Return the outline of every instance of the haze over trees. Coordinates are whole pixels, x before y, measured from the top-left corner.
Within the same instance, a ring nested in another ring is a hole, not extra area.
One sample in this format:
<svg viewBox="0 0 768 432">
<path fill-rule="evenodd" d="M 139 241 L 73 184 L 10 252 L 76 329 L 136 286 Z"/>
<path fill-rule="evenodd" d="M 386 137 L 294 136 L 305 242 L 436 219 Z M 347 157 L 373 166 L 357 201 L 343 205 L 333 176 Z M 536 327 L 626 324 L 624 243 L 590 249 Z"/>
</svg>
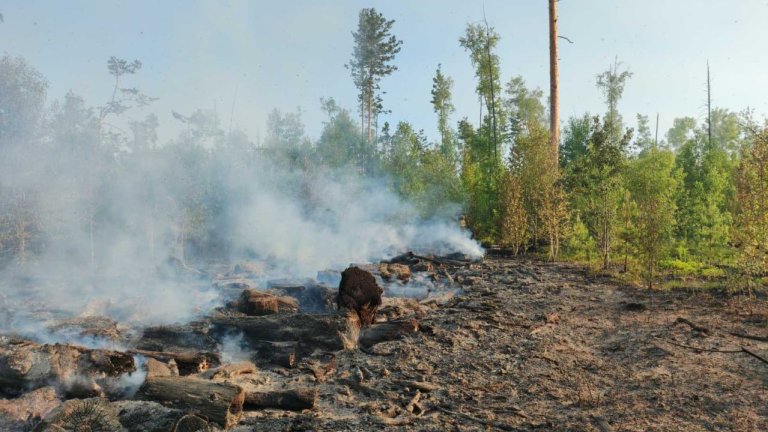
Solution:
<svg viewBox="0 0 768 432">
<path fill-rule="evenodd" d="M 223 126 L 216 110 L 181 108 L 173 114 L 185 129 L 167 144 L 158 142 L 159 119 L 152 114 L 137 118 L 134 107 L 151 107 L 153 98 L 130 86 L 131 76 L 141 72 L 141 62 L 110 57 L 103 78 L 114 84 L 101 105 L 94 106 L 72 92 L 59 101 L 47 101 L 47 79 L 23 59 L 4 55 L 0 61 L 0 140 L 5 174 L 0 179 L 0 261 L 5 267 L 25 266 L 49 254 L 67 254 L 85 267 L 97 267 L 110 257 L 98 247 L 118 231 L 143 240 L 153 261 L 171 253 L 183 262 L 218 258 L 248 251 L 232 249 L 239 232 L 230 228 L 237 210 L 248 205 L 244 186 L 229 181 L 224 173 L 246 171 L 256 164 L 279 166 L 298 176 L 275 181 L 274 188 L 301 196 L 301 210 L 311 214 L 318 197 L 310 185 L 319 172 L 352 173 L 357 177 L 383 179 L 382 185 L 410 204 L 419 218 L 451 220 L 463 213 L 475 238 L 488 245 L 500 245 L 514 253 L 543 253 L 550 259 L 578 260 L 636 275 L 652 288 L 663 274 L 700 277 L 755 288 L 766 274 L 765 254 L 768 247 L 768 130 L 765 122 L 754 120 L 750 114 L 712 106 L 703 122 L 683 113 L 661 137 L 651 132 L 653 113 L 625 113 L 620 109 L 624 89 L 633 85 L 631 68 L 616 60 L 603 72 L 597 70 L 593 84 L 605 101 L 604 113 L 586 113 L 558 121 L 556 96 L 527 85 L 524 76 L 502 76 L 500 65 L 511 53 L 499 53 L 500 36 L 489 22 L 469 23 L 454 42 L 466 51 L 466 61 L 474 67 L 478 117 L 456 119 L 452 94 L 457 84 L 436 58 L 431 88 L 424 88 L 423 110 L 433 110 L 439 136 L 434 142 L 405 119 L 378 124 L 386 103 L 385 78 L 398 73 L 397 54 L 408 45 L 398 38 L 396 23 L 372 8 L 362 9 L 351 38 L 353 53 L 347 66 L 358 95 L 356 108 L 342 107 L 330 96 L 319 101 L 327 117 L 317 141 L 306 136 L 301 110 L 270 113 L 263 140 Z M 85 245 L 62 246 L 83 230 L 89 234 Z M 43 181 L 58 172 L 56 185 Z M 135 208 L 125 203 L 140 202 L 147 204 Z M 555 50 L 558 32 L 552 27 Z"/>
</svg>

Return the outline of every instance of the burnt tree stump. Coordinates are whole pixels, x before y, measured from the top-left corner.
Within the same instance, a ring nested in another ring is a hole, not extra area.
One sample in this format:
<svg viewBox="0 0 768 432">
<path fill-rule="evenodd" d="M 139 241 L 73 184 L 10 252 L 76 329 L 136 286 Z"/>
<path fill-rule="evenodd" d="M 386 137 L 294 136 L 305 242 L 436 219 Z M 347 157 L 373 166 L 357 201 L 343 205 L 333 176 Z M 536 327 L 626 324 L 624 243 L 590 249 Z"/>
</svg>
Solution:
<svg viewBox="0 0 768 432">
<path fill-rule="evenodd" d="M 346 308 L 355 312 L 358 316 L 360 320 L 361 326 L 366 327 L 373 323 L 378 308 L 382 302 L 381 297 L 383 292 L 382 288 L 378 286 L 374 277 L 371 273 L 354 266 L 348 268 L 342 272 L 337 301 L 339 309 Z"/>
</svg>

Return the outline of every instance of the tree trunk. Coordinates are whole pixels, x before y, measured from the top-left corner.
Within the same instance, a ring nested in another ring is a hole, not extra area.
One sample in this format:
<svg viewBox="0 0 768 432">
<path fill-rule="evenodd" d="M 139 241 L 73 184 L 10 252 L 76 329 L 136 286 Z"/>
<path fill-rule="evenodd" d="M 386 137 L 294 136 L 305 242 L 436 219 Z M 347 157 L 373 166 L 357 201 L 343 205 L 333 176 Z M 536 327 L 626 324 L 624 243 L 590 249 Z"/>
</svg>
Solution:
<svg viewBox="0 0 768 432">
<path fill-rule="evenodd" d="M 550 143 L 556 163 L 559 159 L 559 81 L 557 35 L 557 0 L 549 0 L 549 34 L 550 56 Z"/>
<path fill-rule="evenodd" d="M 372 135 L 371 128 L 373 112 L 373 89 L 371 89 L 369 93 L 368 109 L 367 130 L 367 142 L 370 147 L 372 140 Z"/>
</svg>

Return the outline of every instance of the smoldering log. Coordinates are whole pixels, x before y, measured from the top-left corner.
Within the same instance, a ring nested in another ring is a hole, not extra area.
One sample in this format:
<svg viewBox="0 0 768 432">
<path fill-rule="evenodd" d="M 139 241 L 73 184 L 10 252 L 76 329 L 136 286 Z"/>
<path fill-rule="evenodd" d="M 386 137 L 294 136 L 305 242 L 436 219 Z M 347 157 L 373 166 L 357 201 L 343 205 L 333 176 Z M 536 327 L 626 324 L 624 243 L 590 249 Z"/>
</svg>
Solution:
<svg viewBox="0 0 768 432">
<path fill-rule="evenodd" d="M 182 352 L 189 351 L 205 351 L 210 352 L 216 350 L 218 342 L 209 334 L 210 328 L 209 322 L 203 321 L 199 321 L 181 325 L 170 325 L 150 327 L 144 329 L 141 337 L 136 344 L 137 349 L 152 351 Z"/>
<path fill-rule="evenodd" d="M 315 388 L 297 388 L 297 389 L 262 391 L 248 391 L 245 395 L 244 409 L 264 409 L 268 408 L 294 411 L 298 411 L 315 408 L 319 391 Z"/>
<path fill-rule="evenodd" d="M 295 341 L 277 342 L 267 341 L 252 341 L 250 344 L 254 352 L 251 359 L 258 364 L 270 364 L 280 366 L 287 368 L 294 368 L 301 356 L 299 343 Z"/>
<path fill-rule="evenodd" d="M 355 312 L 358 316 L 361 324 L 364 328 L 374 322 L 377 309 L 381 304 L 381 298 L 383 291 L 378 285 L 373 275 L 369 272 L 361 269 L 355 266 L 343 270 L 337 300 L 339 310 L 345 308 Z"/>
<path fill-rule="evenodd" d="M 120 340 L 122 336 L 120 329 L 117 322 L 107 317 L 97 316 L 87 316 L 66 319 L 48 327 L 48 330 L 52 333 L 57 333 L 65 336 L 72 335 L 82 337 L 93 337 L 116 341 Z"/>
<path fill-rule="evenodd" d="M 221 358 L 220 354 L 212 352 L 203 352 L 187 351 L 181 352 L 159 351 L 153 351 L 136 349 L 127 351 L 132 354 L 137 354 L 167 363 L 172 360 L 176 363 L 179 374 L 183 376 L 195 374 L 202 372 L 212 367 L 220 366 L 221 362 Z"/>
<path fill-rule="evenodd" d="M 245 394 L 241 387 L 227 382 L 219 382 L 192 377 L 154 377 L 146 380 L 137 393 L 137 398 L 160 402 L 167 406 L 203 415 L 211 421 L 227 429 L 237 425 L 241 416 Z"/>
<path fill-rule="evenodd" d="M 359 339 L 359 345 L 363 347 L 367 348 L 379 343 L 389 341 L 396 340 L 404 336 L 418 332 L 419 327 L 417 319 L 406 319 L 374 324 L 362 330 Z"/>
<path fill-rule="evenodd" d="M 321 349 L 331 351 L 355 348 L 359 332 L 359 322 L 356 316 L 335 314 L 331 315 L 299 314 L 292 314 L 237 318 L 221 315 L 212 317 L 211 321 L 218 332 L 226 333 L 232 330 L 241 331 L 248 342 L 258 344 L 264 341 L 283 342 L 297 342 L 307 350 Z"/>
<path fill-rule="evenodd" d="M 295 298 L 288 296 L 280 296 L 273 294 L 249 289 L 245 289 L 241 294 L 238 300 L 233 302 L 237 310 L 251 316 L 259 316 L 283 313 L 294 313 L 299 311 L 299 303 Z"/>
<path fill-rule="evenodd" d="M 136 370 L 132 355 L 111 350 L 93 349 L 70 345 L 54 344 L 38 344 L 30 341 L 0 336 L 0 386 L 7 392 L 31 389 L 49 385 L 53 382 L 64 384 L 75 378 L 91 381 L 95 384 L 96 380 L 119 376 Z"/>
</svg>

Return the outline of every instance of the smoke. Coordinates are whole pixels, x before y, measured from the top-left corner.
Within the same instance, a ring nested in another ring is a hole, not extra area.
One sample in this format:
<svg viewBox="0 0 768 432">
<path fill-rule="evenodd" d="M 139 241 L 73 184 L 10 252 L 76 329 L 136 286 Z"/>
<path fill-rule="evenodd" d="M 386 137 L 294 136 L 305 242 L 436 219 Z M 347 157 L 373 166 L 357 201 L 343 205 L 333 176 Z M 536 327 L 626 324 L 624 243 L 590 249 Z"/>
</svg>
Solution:
<svg viewBox="0 0 768 432">
<path fill-rule="evenodd" d="M 464 232 L 460 230 L 455 219 L 421 220 L 415 208 L 392 192 L 384 180 L 361 177 L 338 172 L 319 171 L 301 185 L 306 196 L 304 201 L 297 200 L 283 189 L 270 184 L 276 179 L 282 179 L 283 184 L 291 184 L 290 174 L 266 170 L 269 180 L 262 178 L 249 179 L 254 186 L 234 220 L 237 231 L 236 242 L 239 248 L 254 253 L 257 257 L 268 258 L 277 264 L 283 274 L 298 277 L 313 277 L 322 269 L 343 269 L 351 263 L 378 261 L 410 250 L 438 254 L 461 253 L 472 259 L 480 258 L 483 254 L 482 248 Z"/>
<path fill-rule="evenodd" d="M 233 363 L 251 360 L 252 352 L 248 349 L 242 331 L 235 334 L 227 334 L 222 337 L 218 347 L 217 351 L 221 353 L 221 358 L 223 363 Z"/>
<path fill-rule="evenodd" d="M 361 175 L 356 164 L 329 170 L 315 155 L 300 126 L 281 133 L 269 147 L 256 147 L 241 131 L 223 132 L 215 113 L 198 111 L 183 119 L 189 127 L 170 143 L 157 143 L 158 125 L 156 118 L 121 123 L 122 128 L 100 127 L 97 112 L 80 98 L 71 94 L 39 114 L 46 95 L 33 70 L 18 59 L 0 58 L 0 72 L 24 78 L 0 84 L 0 89 L 17 84 L 28 89 L 42 88 L 43 92 L 16 92 L 19 99 L 0 101 L 0 114 L 27 107 L 30 115 L 7 117 L 21 119 L 0 134 L 0 333 L 14 331 L 55 342 L 76 337 L 48 332 L 48 324 L 68 317 L 105 316 L 127 325 L 140 326 L 188 321 L 224 303 L 210 278 L 225 271 L 236 261 L 267 260 L 272 278 L 315 277 L 320 270 L 341 270 L 351 263 L 376 261 L 410 250 L 443 254 L 458 252 L 475 259 L 483 255 L 481 247 L 457 226 L 458 206 L 446 205 L 440 215 L 424 221 L 415 207 L 390 190 L 388 178 Z M 80 340 L 87 346 L 105 346 L 101 340 Z"/>
</svg>

